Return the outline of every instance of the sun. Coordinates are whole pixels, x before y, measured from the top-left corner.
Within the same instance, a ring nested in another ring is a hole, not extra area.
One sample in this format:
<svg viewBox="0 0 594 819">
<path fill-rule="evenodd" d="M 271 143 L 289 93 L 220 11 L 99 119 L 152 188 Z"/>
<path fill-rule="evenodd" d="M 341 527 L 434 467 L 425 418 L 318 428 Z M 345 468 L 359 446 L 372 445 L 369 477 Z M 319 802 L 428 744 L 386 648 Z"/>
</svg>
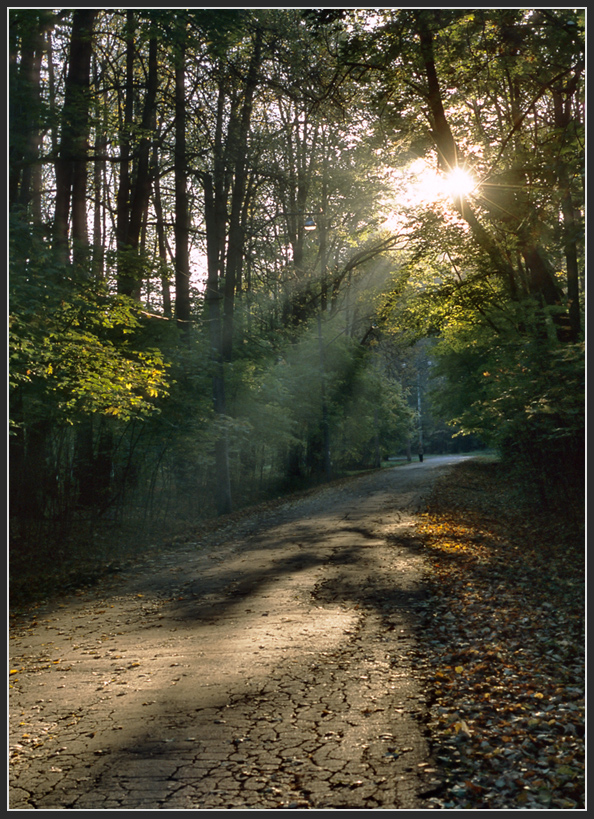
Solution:
<svg viewBox="0 0 594 819">
<path fill-rule="evenodd" d="M 457 166 L 446 173 L 438 172 L 423 160 L 419 160 L 410 167 L 411 173 L 407 191 L 409 200 L 412 205 L 429 205 L 434 202 L 446 200 L 456 200 L 466 197 L 472 193 L 477 186 L 478 182 L 470 172 L 461 166 Z"/>
<path fill-rule="evenodd" d="M 423 158 L 419 158 L 406 167 L 392 173 L 392 181 L 394 196 L 393 202 L 396 207 L 386 221 L 385 226 L 394 231 L 405 222 L 404 212 L 418 208 L 429 209 L 439 205 L 450 206 L 455 205 L 463 199 L 470 195 L 477 189 L 479 182 L 469 170 L 459 165 L 446 173 L 438 171 Z"/>
<path fill-rule="evenodd" d="M 467 197 L 473 192 L 477 185 L 477 181 L 470 172 L 461 167 L 457 166 L 447 173 L 443 181 L 444 187 L 449 196 L 454 199 L 461 199 Z"/>
</svg>

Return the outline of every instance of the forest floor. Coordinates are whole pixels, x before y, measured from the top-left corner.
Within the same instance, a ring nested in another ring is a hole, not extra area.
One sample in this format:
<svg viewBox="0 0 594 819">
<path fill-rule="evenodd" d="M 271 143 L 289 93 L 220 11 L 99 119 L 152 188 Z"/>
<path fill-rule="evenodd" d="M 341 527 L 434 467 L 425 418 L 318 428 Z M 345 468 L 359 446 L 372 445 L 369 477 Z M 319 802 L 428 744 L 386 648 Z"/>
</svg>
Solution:
<svg viewBox="0 0 594 819">
<path fill-rule="evenodd" d="M 584 539 L 527 508 L 496 464 L 482 459 L 445 457 L 388 469 L 261 507 L 159 547 L 85 588 L 21 605 L 10 611 L 10 809 L 263 809 L 584 808 Z"/>
<path fill-rule="evenodd" d="M 427 589 L 431 605 L 421 647 L 430 669 L 426 690 L 430 702 L 432 749 L 445 786 L 439 804 L 448 808 L 585 809 L 585 542 L 582 517 L 577 509 L 537 509 L 526 501 L 514 480 L 496 463 L 473 460 L 457 467 L 438 483 L 417 529 L 428 564 Z"/>
</svg>

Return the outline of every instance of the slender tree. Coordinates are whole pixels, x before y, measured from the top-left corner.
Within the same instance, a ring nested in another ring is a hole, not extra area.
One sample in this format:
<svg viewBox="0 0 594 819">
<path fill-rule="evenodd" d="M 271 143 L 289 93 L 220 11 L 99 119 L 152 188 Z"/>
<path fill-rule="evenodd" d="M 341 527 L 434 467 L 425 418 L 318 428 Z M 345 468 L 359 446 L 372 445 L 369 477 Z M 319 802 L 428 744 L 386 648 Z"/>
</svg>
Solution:
<svg viewBox="0 0 594 819">
<path fill-rule="evenodd" d="M 124 111 L 119 114 L 121 119 L 119 141 L 119 182 L 117 194 L 117 207 L 116 238 L 118 253 L 118 292 L 127 295 L 132 295 L 136 286 L 136 281 L 126 273 L 125 251 L 127 244 L 129 230 L 130 208 L 130 157 L 134 111 L 134 91 L 135 33 L 136 23 L 134 10 L 128 9 L 126 13 L 125 40 L 126 47 L 125 56 Z"/>
<path fill-rule="evenodd" d="M 187 42 L 187 23 L 183 16 L 177 21 L 178 31 L 178 45 L 175 61 L 175 146 L 174 159 L 175 181 L 175 284 L 176 295 L 175 308 L 176 319 L 181 322 L 190 322 L 190 272 L 189 249 L 189 222 L 187 185 L 188 181 L 186 137 L 186 92 L 185 83 L 186 73 L 185 69 Z"/>
<path fill-rule="evenodd" d="M 122 157 L 119 220 L 121 237 L 119 263 L 119 289 L 121 293 L 139 299 L 141 290 L 142 270 L 139 254 L 142 228 L 149 204 L 151 189 L 151 168 L 150 157 L 153 135 L 156 125 L 156 113 L 158 82 L 158 43 L 156 30 L 153 25 L 150 31 L 148 47 L 148 65 L 146 85 L 139 136 L 135 148 L 135 155 L 134 171 L 128 199 L 126 192 L 128 188 L 128 166 L 127 149 Z M 133 18 L 128 17 L 128 29 L 127 51 L 126 124 L 130 129 L 132 121 L 130 117 L 134 107 L 133 96 L 133 82 L 134 42 L 129 30 L 133 25 Z"/>
<path fill-rule="evenodd" d="M 72 217 L 72 239 L 75 263 L 83 270 L 87 258 L 88 248 L 87 209 L 87 170 L 90 92 L 90 77 L 93 25 L 98 12 L 89 8 L 73 11 L 68 70 L 65 85 L 61 125 L 59 153 L 56 162 L 56 191 L 54 221 L 54 242 L 63 262 L 68 261 L 69 217 Z"/>
</svg>

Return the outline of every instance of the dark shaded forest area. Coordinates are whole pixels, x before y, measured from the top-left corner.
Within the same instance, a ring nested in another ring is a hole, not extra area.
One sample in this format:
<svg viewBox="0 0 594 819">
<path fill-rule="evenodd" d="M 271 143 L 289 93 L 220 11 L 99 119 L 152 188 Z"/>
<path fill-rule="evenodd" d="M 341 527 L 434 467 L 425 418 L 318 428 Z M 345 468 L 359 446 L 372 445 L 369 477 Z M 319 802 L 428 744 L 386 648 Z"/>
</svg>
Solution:
<svg viewBox="0 0 594 819">
<path fill-rule="evenodd" d="M 584 13 L 578 9 L 188 9 L 13 9 L 9 11 L 10 448 L 10 571 L 43 571 L 69 559 L 100 556 L 110 530 L 128 545 L 149 532 L 168 531 L 397 459 L 489 447 L 535 501 L 576 519 L 584 512 Z"/>
</svg>

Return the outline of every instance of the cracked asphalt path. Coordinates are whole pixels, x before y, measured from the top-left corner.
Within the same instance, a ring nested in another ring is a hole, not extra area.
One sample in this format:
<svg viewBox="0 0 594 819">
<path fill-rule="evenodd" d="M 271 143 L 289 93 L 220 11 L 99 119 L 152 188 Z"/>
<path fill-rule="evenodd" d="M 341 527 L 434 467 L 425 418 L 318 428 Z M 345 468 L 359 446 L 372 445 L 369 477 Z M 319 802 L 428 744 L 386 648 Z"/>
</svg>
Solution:
<svg viewBox="0 0 594 819">
<path fill-rule="evenodd" d="M 226 539 L 210 545 L 189 542 L 147 558 L 142 564 L 89 590 L 18 613 L 11 624 L 10 761 L 10 809 L 261 809 L 302 808 L 420 809 L 440 782 L 430 757 L 423 686 L 424 661 L 416 639 L 424 598 L 424 558 L 414 536 L 415 516 L 437 476 L 461 457 L 443 457 L 375 473 L 341 486 L 330 486 L 302 500 L 290 501 L 265 516 L 247 518 L 226 532 Z"/>
</svg>

